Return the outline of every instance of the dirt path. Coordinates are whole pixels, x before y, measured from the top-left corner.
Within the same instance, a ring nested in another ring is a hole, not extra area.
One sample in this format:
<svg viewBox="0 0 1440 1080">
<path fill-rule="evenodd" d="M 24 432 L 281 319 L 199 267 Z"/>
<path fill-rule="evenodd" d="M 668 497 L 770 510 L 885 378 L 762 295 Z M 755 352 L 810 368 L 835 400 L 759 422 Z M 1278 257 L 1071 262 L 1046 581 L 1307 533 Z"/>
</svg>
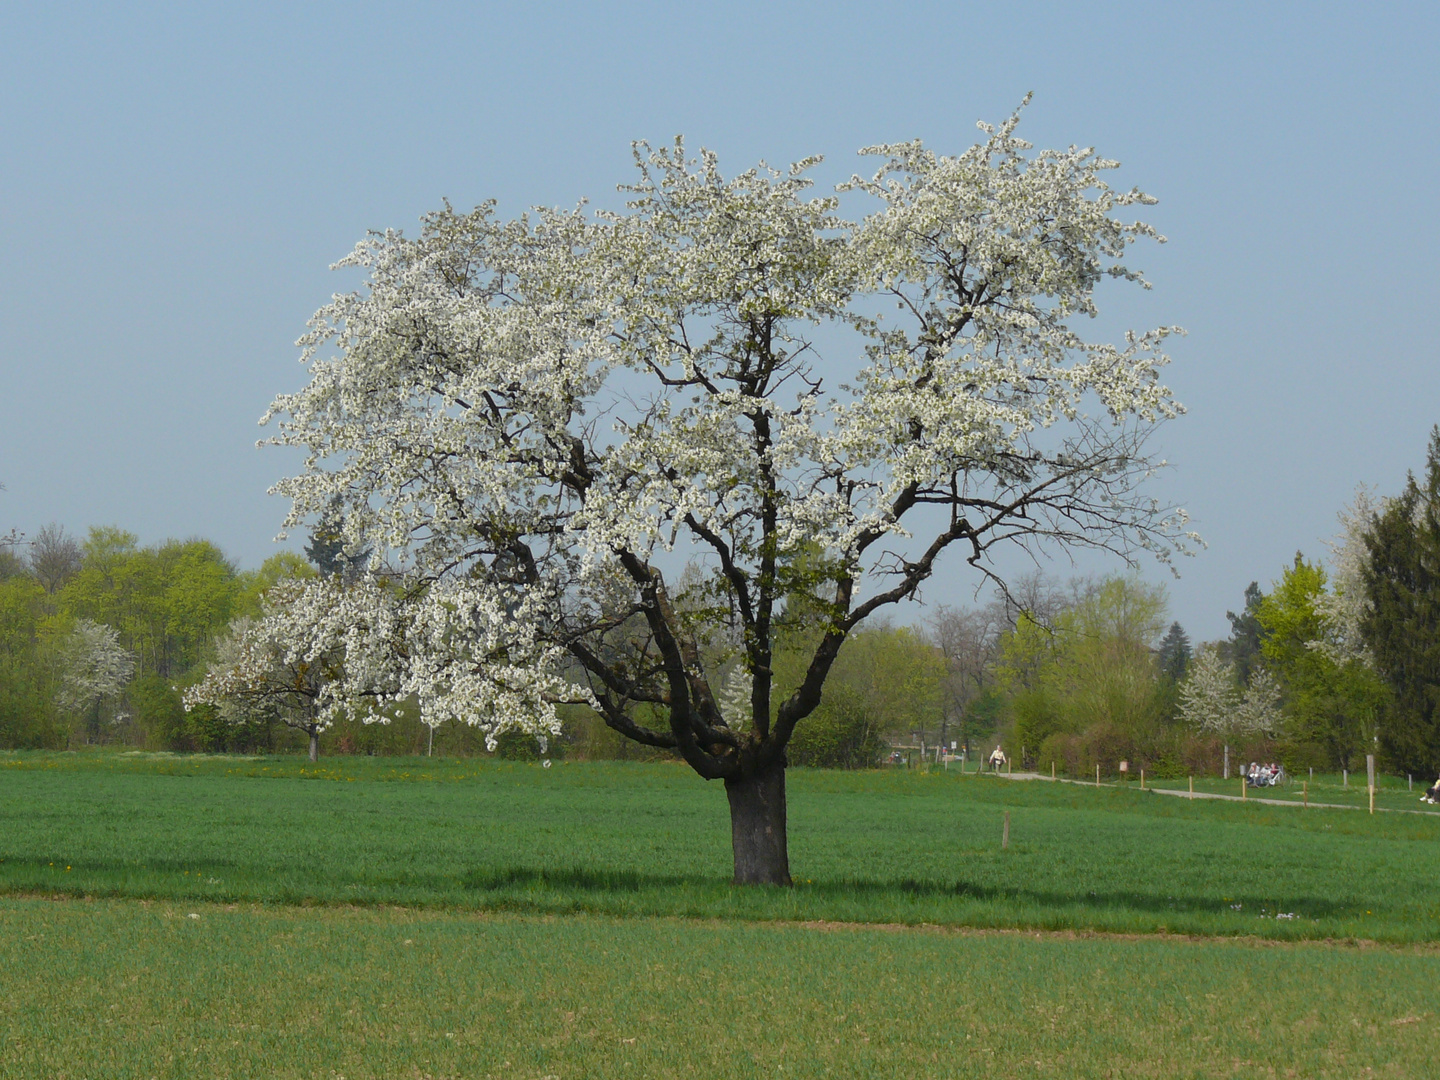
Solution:
<svg viewBox="0 0 1440 1080">
<path fill-rule="evenodd" d="M 1192 792 L 1176 789 L 1146 787 L 1145 792 L 1186 798 L 1250 802 L 1267 805 L 1305 808 L 1307 804 L 1300 801 L 1248 796 L 1244 797 L 1210 792 Z M 999 773 L 1000 779 L 1019 780 L 1037 780 L 1091 787 L 1097 786 L 1093 781 L 1053 777 L 1037 772 Z M 1368 807 L 1356 805 L 1309 801 L 1308 808 L 1320 808 L 1365 811 Z M 1380 807 L 1375 807 L 1377 813 L 1396 813 L 1426 816 L 1440 816 L 1440 812 Z M 1116 783 L 1104 783 L 1098 786 L 1118 787 Z"/>
</svg>

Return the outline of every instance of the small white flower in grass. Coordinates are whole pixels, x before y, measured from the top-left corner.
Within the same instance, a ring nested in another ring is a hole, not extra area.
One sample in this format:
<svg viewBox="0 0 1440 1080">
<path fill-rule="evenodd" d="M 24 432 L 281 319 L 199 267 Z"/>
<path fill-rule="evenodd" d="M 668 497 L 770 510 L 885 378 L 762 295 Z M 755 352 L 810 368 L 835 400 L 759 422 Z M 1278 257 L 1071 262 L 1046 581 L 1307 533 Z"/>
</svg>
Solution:
<svg viewBox="0 0 1440 1080">
<path fill-rule="evenodd" d="M 551 766 L 551 762 L 549 759 L 545 759 L 542 763 L 542 768 L 549 769 Z"/>
<path fill-rule="evenodd" d="M 187 917 L 193 920 L 199 920 L 201 916 L 197 913 L 189 913 Z"/>
</svg>

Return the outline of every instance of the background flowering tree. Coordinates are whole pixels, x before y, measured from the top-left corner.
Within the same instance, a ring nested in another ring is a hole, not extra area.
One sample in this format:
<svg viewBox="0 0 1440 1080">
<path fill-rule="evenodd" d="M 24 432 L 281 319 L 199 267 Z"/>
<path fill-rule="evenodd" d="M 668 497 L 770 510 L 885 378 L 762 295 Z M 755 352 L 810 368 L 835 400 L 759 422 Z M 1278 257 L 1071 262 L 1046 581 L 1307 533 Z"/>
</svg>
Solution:
<svg viewBox="0 0 1440 1080">
<path fill-rule="evenodd" d="M 1198 650 L 1189 666 L 1189 673 L 1179 688 L 1181 719 L 1199 731 L 1220 736 L 1224 739 L 1223 777 L 1229 779 L 1229 743 L 1237 737 L 1257 734 L 1274 735 L 1281 721 L 1279 685 L 1271 674 L 1261 668 L 1253 672 L 1250 685 L 1242 691 L 1234 667 L 1222 660 L 1215 645 L 1205 645 Z"/>
<path fill-rule="evenodd" d="M 623 736 L 678 753 L 702 778 L 723 780 L 729 800 L 737 882 L 789 882 L 785 816 L 786 744 L 816 706 L 841 644 L 868 616 L 913 597 L 948 547 L 989 576 L 997 544 L 1083 546 L 1165 557 L 1184 542 L 1183 517 L 1145 495 L 1147 433 L 1180 410 L 1158 378 L 1168 328 L 1126 336 L 1120 345 L 1085 340 L 1071 324 L 1095 314 L 1094 289 L 1105 276 L 1145 284 L 1122 260 L 1128 244 L 1155 231 L 1114 215 L 1148 196 L 1111 191 L 1102 178 L 1115 165 L 1084 149 L 1033 153 L 1011 119 L 959 157 L 939 156 L 916 142 L 870 148 L 879 168 L 827 197 L 809 197 L 811 158 L 779 173 L 763 166 L 726 179 L 712 154 L 636 146 L 637 177 L 625 213 L 547 210 L 506 222 L 488 204 L 463 215 L 448 207 L 427 217 L 419 237 L 373 234 L 339 265 L 366 272 L 366 287 L 319 310 L 303 343 L 310 385 L 272 404 L 277 443 L 307 448 L 305 471 L 276 487 L 292 500 L 290 526 L 328 514 L 341 520 L 345 550 L 372 552 L 368 581 L 387 573 L 400 587 L 355 588 L 297 608 L 348 627 L 344 694 L 418 700 L 426 718 L 554 734 L 558 702 L 586 702 Z M 825 627 L 794 685 L 776 685 L 773 650 L 778 621 L 797 603 L 820 613 Z M 734 651 L 718 658 L 701 646 L 725 622 Z M 857 224 L 839 217 L 841 195 L 873 211 Z M 701 572 L 675 573 L 686 556 Z"/>
<path fill-rule="evenodd" d="M 372 640 L 370 624 L 347 626 L 337 617 L 359 605 L 342 602 L 351 587 L 336 576 L 320 579 L 283 579 L 266 591 L 261 619 L 239 618 L 217 643 L 216 656 L 200 682 L 186 689 L 182 700 L 187 711 L 199 705 L 213 706 L 227 723 L 240 724 L 257 716 L 272 718 L 309 736 L 309 760 L 317 761 L 319 737 L 340 715 L 357 706 L 345 689 L 344 664 L 347 644 L 355 643 L 357 657 L 363 654 L 361 643 Z"/>
<path fill-rule="evenodd" d="M 63 709 L 85 717 L 92 736 L 98 734 L 100 723 L 99 709 L 104 700 L 116 698 L 135 673 L 134 657 L 120 644 L 118 632 L 111 627 L 81 617 L 60 649 L 61 673 L 56 703 Z"/>
</svg>

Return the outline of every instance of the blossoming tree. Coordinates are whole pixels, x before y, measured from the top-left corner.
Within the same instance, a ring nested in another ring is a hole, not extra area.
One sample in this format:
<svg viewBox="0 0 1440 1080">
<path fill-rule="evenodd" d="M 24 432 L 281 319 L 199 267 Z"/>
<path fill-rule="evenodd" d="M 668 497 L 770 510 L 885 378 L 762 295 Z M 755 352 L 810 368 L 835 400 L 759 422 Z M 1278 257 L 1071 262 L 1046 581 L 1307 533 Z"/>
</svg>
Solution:
<svg viewBox="0 0 1440 1080">
<path fill-rule="evenodd" d="M 1072 324 L 1095 314 L 1094 288 L 1106 277 L 1146 284 L 1122 259 L 1133 240 L 1158 234 L 1116 213 L 1150 198 L 1103 183 L 1113 164 L 1082 148 L 1034 153 L 1009 120 L 960 156 L 939 156 L 917 142 L 871 147 L 878 169 L 813 198 L 807 158 L 783 173 L 761 166 L 727 179 L 711 154 L 636 144 L 637 177 L 622 213 L 542 209 L 507 222 L 488 204 L 466 214 L 447 207 L 428 216 L 419 237 L 374 233 L 338 265 L 366 272 L 366 287 L 319 310 L 303 343 L 310 384 L 272 404 L 273 442 L 307 449 L 304 471 L 276 486 L 292 503 L 292 527 L 341 506 L 346 550 L 372 550 L 371 574 L 392 581 L 311 605 L 315 617 L 346 626 L 345 693 L 417 702 L 427 718 L 554 735 L 558 703 L 585 702 L 623 736 L 672 751 L 728 792 L 737 882 L 789 882 L 785 791 L 786 743 L 817 705 L 839 648 L 865 618 L 915 596 L 948 548 L 991 577 L 996 546 L 1078 545 L 1166 557 L 1185 546 L 1184 515 L 1145 495 L 1147 434 L 1181 409 L 1157 377 L 1169 328 L 1127 335 L 1119 345 L 1088 340 Z M 776 686 L 771 662 L 778 619 L 800 597 L 826 624 L 796 686 Z M 702 646 L 717 620 L 729 624 L 735 651 L 721 662 Z M 748 676 L 745 695 L 720 692 L 737 662 Z M 858 223 L 840 217 L 842 197 L 869 205 Z"/>
<path fill-rule="evenodd" d="M 347 692 L 344 670 L 348 644 L 359 661 L 365 642 L 375 639 L 369 622 L 346 622 L 354 603 L 345 603 L 353 587 L 336 574 L 324 578 L 280 580 L 265 593 L 261 619 L 241 618 L 232 623 L 229 632 L 217 642 L 216 655 L 202 680 L 184 691 L 183 700 L 187 712 L 199 705 L 215 706 L 223 720 L 236 725 L 256 716 L 267 715 L 308 736 L 310 761 L 318 761 L 319 737 L 342 714 L 368 705 Z"/>
<path fill-rule="evenodd" d="M 100 722 L 99 708 L 104 699 L 117 697 L 136 672 L 134 656 L 120 644 L 118 632 L 112 627 L 83 618 L 77 620 L 73 630 L 65 640 L 60 650 L 61 674 L 56 699 L 61 708 L 80 714 L 89 714 L 88 721 L 92 734 L 97 734 Z"/>
<path fill-rule="evenodd" d="M 1261 734 L 1274 736 L 1281 720 L 1280 688 L 1274 677 L 1264 669 L 1254 670 L 1249 686 L 1242 691 L 1233 666 L 1224 662 L 1213 644 L 1207 644 L 1197 650 L 1185 679 L 1179 686 L 1181 720 L 1202 732 L 1223 737 L 1223 777 L 1229 779 L 1230 742 L 1238 737 Z"/>
</svg>

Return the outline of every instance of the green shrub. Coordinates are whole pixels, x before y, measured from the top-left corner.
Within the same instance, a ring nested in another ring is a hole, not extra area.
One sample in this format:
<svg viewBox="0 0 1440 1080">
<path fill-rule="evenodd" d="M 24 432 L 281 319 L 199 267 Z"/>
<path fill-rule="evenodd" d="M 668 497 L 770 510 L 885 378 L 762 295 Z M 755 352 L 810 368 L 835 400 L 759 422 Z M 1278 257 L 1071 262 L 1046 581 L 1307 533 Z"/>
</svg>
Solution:
<svg viewBox="0 0 1440 1080">
<path fill-rule="evenodd" d="M 813 713 L 798 724 L 787 750 L 790 765 L 829 768 L 867 768 L 876 764 L 885 747 L 876 718 L 867 706 L 862 693 L 842 684 L 826 689 L 821 703 Z"/>
<path fill-rule="evenodd" d="M 1011 699 L 1010 709 L 1013 725 L 1010 740 L 1018 753 L 1021 747 L 1029 748 L 1042 747 L 1053 737 L 1072 733 L 1071 729 L 1063 722 L 1061 705 L 1050 690 L 1044 687 L 1019 689 Z"/>
<path fill-rule="evenodd" d="M 501 733 L 497 738 L 494 755 L 502 760 L 525 761 L 534 761 L 564 757 L 564 739 L 549 739 L 543 753 L 535 735 L 517 730 L 512 730 Z"/>
<path fill-rule="evenodd" d="M 131 711 L 133 723 L 142 735 L 145 745 L 152 749 L 184 750 L 193 748 L 186 730 L 187 718 L 179 692 L 172 687 L 167 679 L 155 672 L 146 672 L 134 678 L 125 691 L 125 697 Z"/>
</svg>

